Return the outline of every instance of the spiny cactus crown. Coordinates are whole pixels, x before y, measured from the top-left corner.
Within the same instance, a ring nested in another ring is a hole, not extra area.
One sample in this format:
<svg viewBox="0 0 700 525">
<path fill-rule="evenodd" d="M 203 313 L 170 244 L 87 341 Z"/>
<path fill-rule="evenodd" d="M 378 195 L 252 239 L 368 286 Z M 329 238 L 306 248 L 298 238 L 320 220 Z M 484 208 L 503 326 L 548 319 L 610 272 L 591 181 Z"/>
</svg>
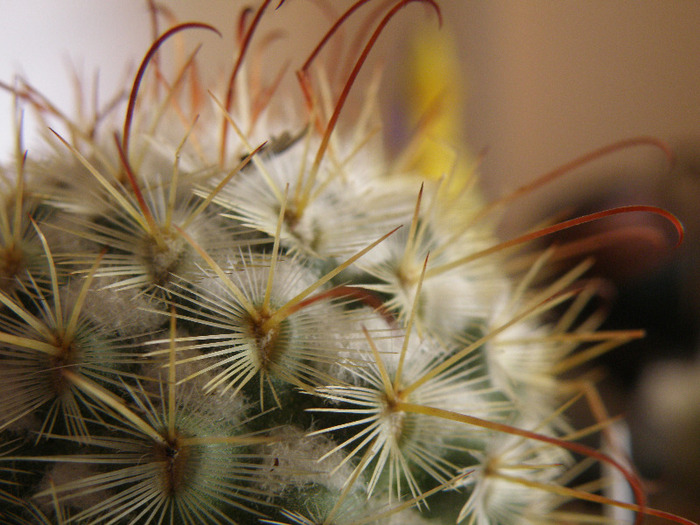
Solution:
<svg viewBox="0 0 700 525">
<path fill-rule="evenodd" d="M 494 212 L 519 194 L 485 205 L 474 186 L 474 173 L 453 168 L 437 181 L 384 153 L 377 127 L 377 100 L 371 88 L 356 114 L 342 112 L 357 75 L 385 24 L 410 1 L 380 6 L 378 23 L 349 71 L 335 70 L 334 82 L 317 65 L 328 41 L 364 2 L 354 3 L 298 72 L 300 93 L 276 92 L 281 76 L 265 77 L 257 66 L 267 43 L 255 30 L 270 1 L 241 15 L 235 65 L 225 83 L 206 94 L 191 56 L 170 76 L 152 57 L 179 33 L 213 29 L 197 23 L 178 25 L 154 41 L 124 102 L 113 104 L 87 124 L 67 118 L 23 80 L 10 87 L 17 102 L 67 130 L 50 136 L 51 154 L 24 154 L 19 131 L 15 164 L 4 169 L 0 233 L 0 510 L 3 523 L 175 524 L 254 523 L 311 525 L 588 523 L 592 516 L 578 513 L 577 499 L 649 513 L 635 477 L 620 462 L 575 441 L 607 425 L 577 431 L 566 418 L 566 410 L 582 396 L 593 396 L 591 383 L 567 374 L 582 362 L 639 335 L 635 332 L 601 332 L 594 300 L 601 282 L 581 279 L 589 260 L 555 272 L 553 263 L 571 255 L 563 248 L 524 253 L 516 248 L 554 231 L 603 216 L 576 219 L 501 242 L 494 236 Z M 611 502 L 586 475 L 596 461 L 606 463 L 624 475 L 635 490 L 635 502 Z M 124 115 L 123 127 L 113 126 L 114 115 Z M 423 0 L 430 10 L 439 11 L 433 0 Z M 420 128 L 411 148 L 424 139 Z"/>
</svg>

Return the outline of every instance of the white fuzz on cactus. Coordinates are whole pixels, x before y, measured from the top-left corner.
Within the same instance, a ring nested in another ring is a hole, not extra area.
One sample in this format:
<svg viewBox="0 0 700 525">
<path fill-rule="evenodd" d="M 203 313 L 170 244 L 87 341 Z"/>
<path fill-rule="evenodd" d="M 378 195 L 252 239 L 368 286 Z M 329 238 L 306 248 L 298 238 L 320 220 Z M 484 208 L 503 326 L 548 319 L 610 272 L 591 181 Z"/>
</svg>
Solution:
<svg viewBox="0 0 700 525">
<path fill-rule="evenodd" d="M 591 264 L 553 265 L 578 254 L 576 246 L 524 251 L 531 240 L 616 213 L 649 212 L 665 217 L 681 231 L 677 219 L 660 209 L 643 206 L 616 209 L 535 229 L 505 242 L 493 232 L 497 209 L 587 161 L 622 148 L 660 143 L 638 138 L 601 149 L 548 174 L 494 203 L 484 204 L 475 187 L 475 174 L 444 152 L 437 164 L 410 160 L 429 140 L 430 119 L 440 116 L 428 110 L 406 152 L 390 159 L 382 147 L 375 81 L 362 98 L 355 79 L 384 28 L 411 0 L 377 3 L 373 16 L 379 21 L 360 48 L 348 50 L 350 69 L 320 62 L 338 30 L 367 0 L 352 2 L 298 71 L 300 91 L 282 91 L 280 73 L 266 71 L 260 62 L 275 35 L 261 35 L 257 25 L 271 3 L 267 0 L 256 10 L 242 10 L 232 69 L 223 85 L 203 86 L 192 54 L 170 72 L 154 58 L 185 32 L 216 31 L 201 22 L 177 25 L 153 41 L 122 104 L 112 104 L 87 125 L 65 116 L 23 81 L 1 85 L 23 106 L 69 131 L 50 135 L 52 154 L 43 157 L 24 151 L 19 130 L 14 167 L 4 169 L 0 219 L 0 516 L 3 523 L 361 525 L 597 523 L 603 506 L 627 508 L 638 524 L 646 514 L 691 523 L 647 507 L 637 477 L 621 461 L 575 441 L 584 435 L 605 435 L 610 421 L 596 404 L 597 424 L 578 430 L 565 412 L 581 398 L 594 399 L 591 382 L 571 374 L 580 364 L 641 334 L 635 331 L 602 332 L 595 298 L 599 282 L 581 279 Z M 594 469 L 601 462 L 618 471 L 634 491 L 635 501 L 611 501 Z M 348 96 L 362 100 L 356 115 L 346 117 Z M 435 0 L 414 0 L 439 16 Z M 439 164 L 438 180 L 427 173 Z M 151 2 L 155 22 L 162 15 Z"/>
</svg>

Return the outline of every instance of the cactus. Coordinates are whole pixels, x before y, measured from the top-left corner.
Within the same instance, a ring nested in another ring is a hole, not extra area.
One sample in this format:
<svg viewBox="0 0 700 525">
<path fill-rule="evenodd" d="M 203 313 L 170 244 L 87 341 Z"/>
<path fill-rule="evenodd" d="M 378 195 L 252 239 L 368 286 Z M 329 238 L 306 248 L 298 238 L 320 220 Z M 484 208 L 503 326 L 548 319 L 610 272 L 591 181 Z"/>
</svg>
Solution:
<svg viewBox="0 0 700 525">
<path fill-rule="evenodd" d="M 595 399 L 590 381 L 570 374 L 580 363 L 641 335 L 638 331 L 604 332 L 594 302 L 602 283 L 584 276 L 590 260 L 564 267 L 556 264 L 571 256 L 566 246 L 524 251 L 525 244 L 557 231 L 618 213 L 652 212 L 681 227 L 672 215 L 648 205 L 616 209 L 558 223 L 503 241 L 493 233 L 497 208 L 572 169 L 571 164 L 494 203 L 485 203 L 475 188 L 475 168 L 446 170 L 437 181 L 386 157 L 376 127 L 376 99 L 370 89 L 358 114 L 344 122 L 343 108 L 360 69 L 386 24 L 411 0 L 382 5 L 379 22 L 338 87 L 318 71 L 324 46 L 365 1 L 353 3 L 297 73 L 302 94 L 277 92 L 280 76 L 267 83 L 246 69 L 257 26 L 270 4 L 241 14 L 237 61 L 225 83 L 206 96 L 191 54 L 169 78 L 152 57 L 178 33 L 216 30 L 202 23 L 179 24 L 154 40 L 123 103 L 113 104 L 87 124 L 69 119 L 24 81 L 8 87 L 17 101 L 67 129 L 51 136 L 52 153 L 39 158 L 23 150 L 19 117 L 14 167 L 4 168 L 0 231 L 0 515 L 6 523 L 174 524 L 257 523 L 296 525 L 589 523 L 603 506 L 621 507 L 634 513 L 690 522 L 646 507 L 639 480 L 624 462 L 576 440 L 608 428 L 609 420 L 576 430 L 565 413 L 580 397 Z M 602 462 L 622 475 L 634 490 L 634 502 L 614 502 L 587 473 Z M 660 143 L 636 138 L 584 156 L 578 164 L 623 148 Z M 431 11 L 440 12 L 433 0 L 421 0 Z M 581 500 L 592 504 L 583 510 L 571 504 Z"/>
</svg>

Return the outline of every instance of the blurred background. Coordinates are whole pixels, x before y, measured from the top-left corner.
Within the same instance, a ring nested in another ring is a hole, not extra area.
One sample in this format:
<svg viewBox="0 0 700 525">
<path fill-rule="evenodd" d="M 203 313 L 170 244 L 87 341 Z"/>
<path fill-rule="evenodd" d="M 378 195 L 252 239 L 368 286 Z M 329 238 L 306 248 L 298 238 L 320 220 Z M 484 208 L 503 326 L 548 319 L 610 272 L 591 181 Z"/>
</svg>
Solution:
<svg viewBox="0 0 700 525">
<path fill-rule="evenodd" d="M 578 2 L 494 0 L 484 1 L 444 0 L 442 5 L 446 28 L 455 38 L 460 66 L 458 90 L 464 95 L 459 139 L 473 152 L 487 151 L 481 166 L 484 190 L 493 199 L 549 170 L 595 148 L 629 137 L 651 135 L 667 141 L 678 157 L 671 171 L 662 153 L 652 148 L 636 148 L 595 161 L 511 205 L 503 218 L 502 234 L 508 236 L 562 209 L 576 215 L 625 204 L 655 204 L 675 213 L 686 226 L 686 243 L 674 251 L 674 233 L 663 221 L 639 214 L 624 217 L 627 224 L 661 232 L 661 242 L 635 242 L 600 252 L 596 271 L 612 280 L 618 289 L 608 328 L 647 328 L 648 338 L 607 355 L 599 364 L 607 369 L 609 378 L 602 388 L 614 413 L 626 413 L 630 421 L 635 460 L 649 481 L 652 505 L 700 521 L 700 363 L 698 341 L 700 309 L 700 2 L 693 0 L 589 0 Z M 89 86 L 98 70 L 100 100 L 106 100 L 128 83 L 151 40 L 151 28 L 145 1 L 71 0 L 0 0 L 0 81 L 11 85 L 17 72 L 69 114 L 76 108 L 71 71 Z M 163 1 L 180 19 L 210 22 L 225 34 L 222 39 L 206 34 L 195 35 L 204 45 L 199 56 L 213 76 L 230 65 L 232 37 L 242 2 L 219 0 L 185 2 Z M 289 28 L 291 46 L 275 47 L 274 59 L 299 67 L 329 21 L 323 14 L 329 4 L 338 9 L 351 4 L 346 1 L 289 0 L 265 22 Z M 382 97 L 388 105 L 411 103 L 395 99 L 407 40 L 417 37 L 436 21 L 422 6 L 410 6 L 393 21 L 371 58 L 387 63 Z M 0 92 L 0 163 L 11 158 L 13 130 L 11 94 Z M 30 152 L 40 152 L 39 131 L 27 118 L 25 136 Z M 618 223 L 601 221 L 599 228 L 614 228 Z"/>
</svg>

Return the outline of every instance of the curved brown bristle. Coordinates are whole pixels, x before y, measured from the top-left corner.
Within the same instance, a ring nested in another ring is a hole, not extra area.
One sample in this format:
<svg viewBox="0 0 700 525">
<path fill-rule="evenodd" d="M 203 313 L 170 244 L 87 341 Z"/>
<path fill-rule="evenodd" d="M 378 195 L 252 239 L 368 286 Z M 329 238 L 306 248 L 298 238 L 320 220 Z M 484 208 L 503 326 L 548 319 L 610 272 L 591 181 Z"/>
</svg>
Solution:
<svg viewBox="0 0 700 525">
<path fill-rule="evenodd" d="M 610 216 L 629 213 L 643 212 L 656 214 L 668 220 L 675 228 L 678 235 L 677 247 L 681 244 L 684 238 L 684 229 L 682 223 L 671 213 L 657 206 L 645 205 L 629 205 L 593 213 L 558 223 L 517 237 L 443 265 L 435 267 L 428 271 L 429 276 L 441 273 L 478 259 L 518 245 L 524 244 L 533 240 L 580 225 L 599 220 Z"/>
<path fill-rule="evenodd" d="M 167 19 L 173 25 L 178 24 L 172 11 L 162 4 L 158 4 L 153 0 L 147 0 L 147 5 L 149 14 L 151 29 L 152 41 L 156 41 L 160 33 L 159 24 L 159 20 L 161 16 Z M 158 97 L 160 93 L 160 82 L 155 82 L 153 85 L 153 92 L 155 97 Z M 153 57 L 152 61 L 156 70 L 160 72 L 160 61 L 157 55 Z"/>
<path fill-rule="evenodd" d="M 395 5 L 381 20 L 362 51 L 345 83 L 342 91 L 337 101 L 332 115 L 328 122 L 311 169 L 311 176 L 308 178 L 313 181 L 314 175 L 318 170 L 327 148 L 329 144 L 330 138 L 335 128 L 341 111 L 352 87 L 370 52 L 374 46 L 377 40 L 387 25 L 399 11 L 414 2 L 424 3 L 433 8 L 437 15 L 440 24 L 442 24 L 442 17 L 440 9 L 434 0 L 402 0 Z"/>
<path fill-rule="evenodd" d="M 597 450 L 580 443 L 568 441 L 494 421 L 488 421 L 480 418 L 437 408 L 400 401 L 396 404 L 398 409 L 409 413 L 422 414 L 468 424 L 506 434 L 517 436 L 563 448 L 577 454 L 596 459 L 611 466 L 624 476 L 634 494 L 636 505 L 637 514 L 634 521 L 635 525 L 641 525 L 644 515 L 651 514 L 650 510 L 646 505 L 646 497 L 639 477 L 615 459 Z M 692 524 L 684 520 L 679 523 Z"/>
<path fill-rule="evenodd" d="M 310 66 L 320 52 L 326 45 L 331 38 L 349 17 L 358 9 L 363 5 L 372 0 L 358 0 L 347 10 L 342 14 L 324 36 L 311 53 L 300 69 L 305 74 L 307 73 Z"/>
<path fill-rule="evenodd" d="M 247 28 L 249 27 L 248 22 L 249 17 L 253 14 L 254 11 L 252 7 L 246 7 L 241 10 L 238 20 L 236 36 L 239 46 L 242 46 L 245 36 Z"/>
<path fill-rule="evenodd" d="M 289 316 L 306 307 L 319 301 L 331 298 L 346 298 L 361 302 L 381 315 L 387 324 L 392 327 L 397 327 L 397 321 L 395 315 L 388 309 L 383 301 L 375 293 L 370 290 L 360 287 L 340 285 L 323 292 L 316 294 L 301 301 L 289 310 Z"/>
<path fill-rule="evenodd" d="M 488 204 L 472 218 L 470 222 L 475 222 L 497 208 L 512 202 L 525 195 L 529 194 L 538 189 L 589 163 L 616 152 L 640 146 L 651 146 L 660 150 L 666 158 L 669 171 L 675 163 L 675 155 L 667 143 L 655 137 L 642 136 L 625 139 L 609 144 L 591 151 L 556 168 L 536 178 L 532 181 L 518 188 L 512 192 Z"/>
<path fill-rule="evenodd" d="M 135 175 L 130 165 L 122 141 L 121 143 L 118 136 L 115 132 L 114 138 L 120 159 L 121 162 L 142 213 L 152 231 L 150 232 L 155 235 L 158 231 L 158 229 L 153 216 L 145 200 L 137 182 Z"/>
<path fill-rule="evenodd" d="M 315 160 L 315 164 L 319 164 L 323 156 L 342 109 L 352 87 L 370 52 L 379 37 L 387 25 L 398 12 L 409 4 L 415 2 L 425 3 L 433 7 L 438 16 L 440 24 L 442 23 L 441 12 L 439 6 L 432 0 L 402 0 L 393 7 L 384 17 L 380 22 L 374 32 L 365 46 L 347 80 L 335 106 L 333 114 L 328 123 L 320 146 Z"/>
<path fill-rule="evenodd" d="M 348 45 L 347 49 L 353 50 L 362 48 L 362 43 L 368 36 L 373 23 L 380 18 L 382 13 L 387 11 L 397 0 L 385 0 L 372 8 L 370 12 L 366 14 L 364 19 L 358 24 L 359 28 Z M 348 73 L 350 72 L 353 65 L 352 61 L 352 57 L 348 56 L 342 66 L 341 71 Z"/>
<path fill-rule="evenodd" d="M 676 216 L 664 209 L 656 206 L 646 205 L 630 205 L 610 209 L 586 215 L 556 224 L 528 235 L 535 235 L 533 239 L 579 225 L 594 221 L 610 216 L 627 213 L 642 212 L 652 213 L 660 216 L 668 220 L 673 225 L 677 232 L 678 238 L 674 248 L 682 244 L 684 237 L 684 228 L 681 222 Z"/>
<path fill-rule="evenodd" d="M 264 0 L 260 7 L 256 11 L 253 19 L 249 25 L 245 23 L 246 14 L 244 13 L 239 20 L 239 32 L 242 28 L 247 26 L 245 33 L 241 41 L 239 53 L 228 81 L 226 96 L 224 100 L 224 105 L 225 113 L 229 112 L 232 104 L 235 85 L 235 81 L 255 31 L 265 11 L 271 2 L 271 0 Z M 226 155 L 226 144 L 228 133 L 228 121 L 224 116 L 222 124 L 219 161 L 222 166 Z M 283 2 L 279 2 L 278 8 Z"/>
<path fill-rule="evenodd" d="M 152 40 L 156 41 L 160 33 L 159 28 L 159 8 L 156 4 L 155 0 L 147 0 L 147 3 L 150 21 L 151 28 Z"/>
<path fill-rule="evenodd" d="M 215 28 L 208 24 L 196 22 L 191 22 L 178 25 L 170 29 L 163 34 L 153 43 L 144 57 L 136 74 L 130 94 L 123 128 L 121 148 L 124 150 L 124 154 L 128 157 L 128 149 L 131 125 L 139 88 L 144 74 L 147 67 L 162 44 L 173 35 L 183 30 L 199 28 L 209 30 L 215 33 L 221 37 L 221 33 Z"/>
</svg>

